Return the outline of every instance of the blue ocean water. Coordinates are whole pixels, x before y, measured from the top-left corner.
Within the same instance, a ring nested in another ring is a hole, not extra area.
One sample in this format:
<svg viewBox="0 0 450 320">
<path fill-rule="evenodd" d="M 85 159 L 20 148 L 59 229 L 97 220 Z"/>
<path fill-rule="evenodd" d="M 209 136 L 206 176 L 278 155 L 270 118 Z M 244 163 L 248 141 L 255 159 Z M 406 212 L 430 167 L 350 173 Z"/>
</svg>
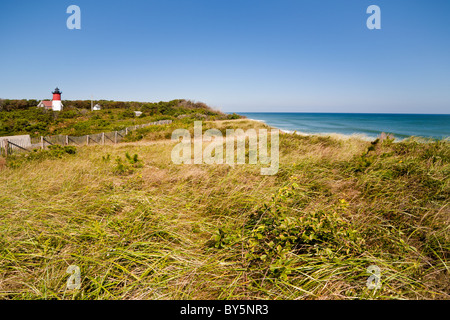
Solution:
<svg viewBox="0 0 450 320">
<path fill-rule="evenodd" d="M 326 134 L 335 133 L 347 135 L 356 134 L 360 134 L 372 138 L 379 136 L 383 132 L 392 134 L 398 139 L 403 139 L 412 136 L 424 137 L 438 139 L 442 139 L 450 137 L 450 114 L 446 115 L 410 114 L 389 114 L 345 113 L 246 113 L 238 112 L 250 119 L 260 120 L 271 126 L 286 131 L 295 131 L 312 134 L 322 133 Z"/>
</svg>

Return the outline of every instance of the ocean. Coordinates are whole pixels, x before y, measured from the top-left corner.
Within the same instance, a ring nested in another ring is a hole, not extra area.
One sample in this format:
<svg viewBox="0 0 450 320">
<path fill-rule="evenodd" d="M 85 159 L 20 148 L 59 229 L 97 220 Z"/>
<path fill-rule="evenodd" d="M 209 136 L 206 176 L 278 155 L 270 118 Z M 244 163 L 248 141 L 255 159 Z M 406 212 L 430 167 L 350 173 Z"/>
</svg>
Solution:
<svg viewBox="0 0 450 320">
<path fill-rule="evenodd" d="M 382 114 L 352 113 L 246 113 L 238 112 L 250 119 L 262 121 L 271 126 L 287 132 L 297 132 L 309 134 L 328 134 L 335 133 L 345 135 L 351 135 L 355 134 L 371 138 L 375 138 L 383 132 L 393 134 L 396 140 L 401 140 L 409 137 L 414 136 L 438 139 L 450 138 L 450 114 L 443 115 L 427 114 Z"/>
</svg>

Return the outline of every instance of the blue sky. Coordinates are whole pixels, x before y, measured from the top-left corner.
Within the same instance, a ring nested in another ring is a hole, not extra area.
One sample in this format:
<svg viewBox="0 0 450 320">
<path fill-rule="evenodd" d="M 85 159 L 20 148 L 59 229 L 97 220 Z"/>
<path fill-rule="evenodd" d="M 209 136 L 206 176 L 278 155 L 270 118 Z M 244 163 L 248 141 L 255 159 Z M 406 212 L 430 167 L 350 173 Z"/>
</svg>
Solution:
<svg viewBox="0 0 450 320">
<path fill-rule="evenodd" d="M 137 101 L 163 101 L 180 98 L 202 101 L 225 112 L 372 112 L 405 113 L 450 113 L 450 0 L 400 0 L 270 0 L 169 0 L 87 1 L 83 0 L 33 1 L 0 1 L 0 98 L 51 99 L 51 90 L 58 86 L 63 92 L 63 99 L 99 99 Z M 81 8 L 81 30 L 68 30 L 66 8 L 73 3 Z M 366 8 L 373 3 L 381 8 L 381 30 L 368 30 Z"/>
</svg>

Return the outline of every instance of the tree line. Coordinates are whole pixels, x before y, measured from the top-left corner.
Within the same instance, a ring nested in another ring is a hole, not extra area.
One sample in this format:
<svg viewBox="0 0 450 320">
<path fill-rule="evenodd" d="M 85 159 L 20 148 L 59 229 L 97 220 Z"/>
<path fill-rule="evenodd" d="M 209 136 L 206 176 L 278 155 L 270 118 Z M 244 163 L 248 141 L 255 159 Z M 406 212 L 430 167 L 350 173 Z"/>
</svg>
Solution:
<svg viewBox="0 0 450 320">
<path fill-rule="evenodd" d="M 57 112 L 37 107 L 39 100 L 18 100 L 0 99 L 0 136 L 27 134 L 34 136 L 63 134 L 74 135 L 82 135 L 99 132 L 120 130 L 128 126 L 156 121 L 163 119 L 177 120 L 182 118 L 207 120 L 222 119 L 235 119 L 241 117 L 235 114 L 230 115 L 214 110 L 203 103 L 180 99 L 164 102 L 131 102 L 102 100 L 95 102 L 101 105 L 101 111 L 91 111 L 91 100 L 63 100 L 63 111 Z M 141 115 L 137 117 L 134 111 L 142 111 Z"/>
</svg>

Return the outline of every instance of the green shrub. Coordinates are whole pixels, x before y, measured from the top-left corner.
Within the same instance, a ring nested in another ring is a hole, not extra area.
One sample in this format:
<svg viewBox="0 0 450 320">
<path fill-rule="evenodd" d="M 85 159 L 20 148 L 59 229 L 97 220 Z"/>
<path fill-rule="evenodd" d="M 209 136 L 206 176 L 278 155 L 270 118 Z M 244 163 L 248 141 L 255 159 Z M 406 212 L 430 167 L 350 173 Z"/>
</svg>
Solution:
<svg viewBox="0 0 450 320">
<path fill-rule="evenodd" d="M 261 270 L 268 269 L 273 276 L 285 279 L 292 271 L 290 265 L 294 260 L 293 255 L 314 255 L 329 259 L 339 256 L 358 255 L 364 250 L 364 240 L 360 235 L 343 216 L 348 205 L 344 199 L 328 210 L 306 211 L 298 211 L 297 201 L 300 196 L 299 187 L 296 182 L 291 182 L 288 186 L 281 188 L 271 201 L 262 205 L 255 213 L 250 215 L 246 222 L 244 233 L 226 232 L 222 227 L 211 239 L 211 244 L 218 249 L 228 246 L 244 247 L 247 253 L 246 257 L 249 267 Z"/>
<path fill-rule="evenodd" d="M 239 119 L 243 117 L 235 113 L 232 114 L 229 114 L 227 117 L 227 119 Z"/>
<path fill-rule="evenodd" d="M 52 145 L 47 148 L 43 150 L 41 149 L 34 149 L 28 153 L 22 153 L 10 155 L 7 159 L 7 163 L 8 167 L 12 168 L 16 168 L 21 166 L 24 162 L 41 160 L 50 159 L 55 159 L 62 158 L 66 155 L 75 155 L 78 149 L 74 146 L 68 146 Z"/>
<path fill-rule="evenodd" d="M 129 133 L 124 137 L 123 141 L 128 142 L 134 142 L 142 140 L 144 137 L 144 135 L 137 130 L 136 130 Z"/>
<path fill-rule="evenodd" d="M 64 119 L 73 119 L 78 117 L 79 115 L 79 113 L 75 110 L 65 110 L 61 112 L 60 111 L 59 118 Z"/>
<path fill-rule="evenodd" d="M 72 154 L 70 155 L 76 154 L 77 148 L 74 146 L 64 146 L 56 145 L 52 145 L 48 147 L 48 153 L 50 157 L 53 157 L 60 158 L 65 154 Z"/>
<path fill-rule="evenodd" d="M 134 171 L 134 169 L 129 165 L 125 163 L 124 162 L 120 157 L 117 157 L 116 160 L 116 165 L 114 169 L 114 173 L 120 175 L 128 175 L 133 173 Z"/>
<path fill-rule="evenodd" d="M 114 173 L 120 175 L 127 175 L 132 174 L 135 170 L 137 168 L 142 168 L 143 166 L 143 162 L 139 159 L 137 153 L 132 156 L 127 152 L 126 151 L 125 157 L 126 158 L 122 160 L 122 158 L 118 157 L 116 159 L 116 165 L 114 169 Z M 103 161 L 109 161 L 108 158 L 103 157 Z"/>
</svg>

